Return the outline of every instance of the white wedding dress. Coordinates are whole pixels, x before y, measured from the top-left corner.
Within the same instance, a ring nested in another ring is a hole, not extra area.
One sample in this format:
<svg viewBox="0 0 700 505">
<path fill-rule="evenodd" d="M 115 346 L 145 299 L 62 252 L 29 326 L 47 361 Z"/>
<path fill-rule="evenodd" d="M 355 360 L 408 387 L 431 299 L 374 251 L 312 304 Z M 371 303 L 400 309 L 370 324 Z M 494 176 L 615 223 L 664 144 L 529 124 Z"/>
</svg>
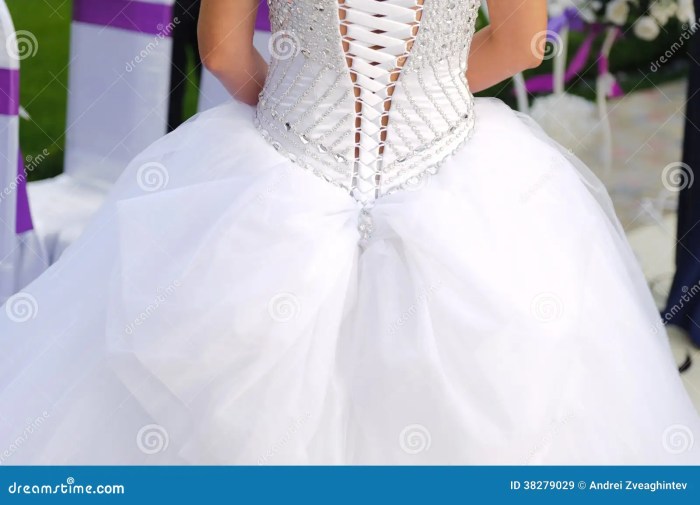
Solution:
<svg viewBox="0 0 700 505">
<path fill-rule="evenodd" d="M 131 163 L 87 231 L 46 274 L 8 301 L 0 312 L 0 462 L 14 464 L 700 464 L 700 421 L 682 386 L 658 314 L 602 185 L 580 162 L 541 133 L 533 123 L 495 99 L 473 99 L 464 74 L 478 6 L 476 1 L 410 0 L 270 0 L 275 56 L 257 109 L 232 103 L 201 114 L 147 149 Z"/>
</svg>

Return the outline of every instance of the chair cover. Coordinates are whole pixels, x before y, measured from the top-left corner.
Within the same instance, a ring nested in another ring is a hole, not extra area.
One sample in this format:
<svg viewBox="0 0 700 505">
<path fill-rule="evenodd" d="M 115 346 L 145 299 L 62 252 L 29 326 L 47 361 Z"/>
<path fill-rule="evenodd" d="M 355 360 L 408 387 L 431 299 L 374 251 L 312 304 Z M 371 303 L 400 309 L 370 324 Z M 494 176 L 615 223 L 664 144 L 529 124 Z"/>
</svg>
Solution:
<svg viewBox="0 0 700 505">
<path fill-rule="evenodd" d="M 17 42 L 17 37 L 10 14 L 4 0 L 0 0 L 0 40 L 5 40 L 6 44 L 0 44 L 0 304 L 10 296 L 22 288 L 42 272 L 47 266 L 46 255 L 33 231 L 32 219 L 27 198 L 24 160 L 19 149 L 19 64 L 22 54 Z"/>
<path fill-rule="evenodd" d="M 90 217 L 99 206 L 109 188 L 133 157 L 154 141 L 166 133 L 172 42 L 170 37 L 176 21 L 172 19 L 173 0 L 74 0 L 70 58 L 69 93 L 66 134 L 65 173 L 56 178 L 29 184 L 30 198 L 37 228 L 49 251 L 51 261 L 55 261 L 62 252 L 81 232 Z"/>
</svg>

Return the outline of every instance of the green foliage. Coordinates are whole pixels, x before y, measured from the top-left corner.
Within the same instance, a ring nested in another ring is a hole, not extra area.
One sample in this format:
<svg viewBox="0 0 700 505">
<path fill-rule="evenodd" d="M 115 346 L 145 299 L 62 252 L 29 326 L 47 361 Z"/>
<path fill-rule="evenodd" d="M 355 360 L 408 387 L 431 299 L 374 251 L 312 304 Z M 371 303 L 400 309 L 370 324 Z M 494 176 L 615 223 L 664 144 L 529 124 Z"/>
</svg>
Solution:
<svg viewBox="0 0 700 505">
<path fill-rule="evenodd" d="M 30 121 L 22 120 L 20 124 L 21 145 L 24 155 L 35 157 L 46 149 L 50 155 L 29 175 L 31 179 L 39 179 L 56 175 L 62 171 L 63 161 L 64 134 L 66 126 L 66 101 L 68 81 L 69 35 L 71 8 L 71 2 L 54 0 L 6 0 L 14 21 L 16 30 L 27 30 L 37 38 L 38 47 L 35 55 L 21 62 L 21 103 L 32 117 Z"/>
<path fill-rule="evenodd" d="M 670 23 L 666 28 L 655 41 L 643 41 L 629 34 L 618 39 L 613 47 L 610 57 L 610 70 L 617 78 L 623 90 L 627 93 L 645 89 L 684 77 L 687 72 L 687 50 L 689 42 L 681 36 L 681 26 L 677 23 Z M 583 72 L 567 84 L 568 92 L 590 99 L 595 99 L 595 80 L 598 74 L 597 62 L 603 35 L 596 39 Z M 504 82 L 478 95 L 485 96 L 497 96 L 511 105 L 515 105 L 511 82 Z M 572 59 L 586 35 L 578 32 L 570 32 L 568 52 L 568 62 Z M 656 61 L 675 44 L 681 46 L 666 63 L 661 64 L 657 70 L 652 70 L 651 64 Z M 552 60 L 546 60 L 538 68 L 524 72 L 526 77 L 552 72 Z"/>
</svg>

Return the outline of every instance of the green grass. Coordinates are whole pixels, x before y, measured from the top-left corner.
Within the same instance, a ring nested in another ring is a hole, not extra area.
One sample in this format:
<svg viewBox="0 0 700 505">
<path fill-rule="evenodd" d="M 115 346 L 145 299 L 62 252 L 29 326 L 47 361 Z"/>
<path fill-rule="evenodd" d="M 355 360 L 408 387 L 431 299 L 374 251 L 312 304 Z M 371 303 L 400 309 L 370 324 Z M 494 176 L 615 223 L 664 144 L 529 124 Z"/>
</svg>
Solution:
<svg viewBox="0 0 700 505">
<path fill-rule="evenodd" d="M 21 72 L 21 102 L 31 116 L 31 121 L 21 121 L 21 145 L 25 155 L 35 157 L 46 149 L 50 154 L 28 177 L 33 180 L 54 176 L 62 171 L 67 94 L 70 18 L 73 3 L 69 0 L 6 0 L 17 30 L 26 30 L 34 34 L 39 44 L 36 55 L 23 61 Z M 618 40 L 611 56 L 611 70 L 617 73 L 624 90 L 635 90 L 647 88 L 682 76 L 686 70 L 682 53 L 677 56 L 675 62 L 664 65 L 660 72 L 649 73 L 649 62 L 655 59 L 678 38 L 679 30 L 671 30 L 652 43 L 638 41 L 631 38 Z M 595 47 L 587 70 L 580 78 L 571 83 L 571 91 L 590 98 L 596 73 L 595 58 L 597 52 Z M 507 82 L 481 94 L 496 96 L 513 105 L 514 99 Z M 196 89 L 190 84 L 188 89 L 186 110 L 191 113 L 196 109 Z M 529 71 L 526 75 L 551 71 L 551 61 L 547 61 L 535 71 Z M 573 33 L 571 38 L 570 53 L 574 52 L 581 35 Z"/>
<path fill-rule="evenodd" d="M 29 180 L 36 180 L 54 176 L 62 172 L 68 90 L 70 27 L 72 4 L 71 0 L 6 0 L 17 31 L 27 30 L 36 37 L 38 43 L 36 55 L 21 61 L 21 103 L 30 115 L 31 120 L 22 120 L 20 126 L 20 142 L 24 155 L 35 158 L 46 149 L 49 154 L 28 176 Z M 191 114 L 196 111 L 197 91 L 190 82 L 186 97 L 186 111 Z"/>
<path fill-rule="evenodd" d="M 39 179 L 55 175 L 62 172 L 68 72 L 69 31 L 71 8 L 71 2 L 58 0 L 6 0 L 13 18 L 16 30 L 26 30 L 34 34 L 38 43 L 36 55 L 21 61 L 21 103 L 32 118 L 28 121 L 22 119 L 20 129 L 20 142 L 25 156 L 35 156 L 47 150 L 50 154 L 29 176 L 33 179 Z"/>
</svg>

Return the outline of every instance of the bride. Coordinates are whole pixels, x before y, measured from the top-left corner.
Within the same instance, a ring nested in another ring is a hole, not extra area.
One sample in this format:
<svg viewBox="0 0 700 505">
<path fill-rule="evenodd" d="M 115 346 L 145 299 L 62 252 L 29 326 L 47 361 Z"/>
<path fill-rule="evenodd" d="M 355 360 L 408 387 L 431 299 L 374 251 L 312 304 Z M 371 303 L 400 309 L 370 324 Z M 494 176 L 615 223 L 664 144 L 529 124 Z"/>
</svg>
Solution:
<svg viewBox="0 0 700 505">
<path fill-rule="evenodd" d="M 491 25 L 474 34 L 479 0 L 270 0 L 273 60 L 269 68 L 251 44 L 257 0 L 203 0 L 200 31 L 203 60 L 238 101 L 201 114 L 151 146 L 130 164 L 87 231 L 44 276 L 10 299 L 0 313 L 0 462 L 10 464 L 700 464 L 700 421 L 679 379 L 659 316 L 603 186 L 579 161 L 498 100 L 473 98 L 472 94 L 540 62 L 546 20 L 544 0 L 489 1 Z"/>
</svg>

